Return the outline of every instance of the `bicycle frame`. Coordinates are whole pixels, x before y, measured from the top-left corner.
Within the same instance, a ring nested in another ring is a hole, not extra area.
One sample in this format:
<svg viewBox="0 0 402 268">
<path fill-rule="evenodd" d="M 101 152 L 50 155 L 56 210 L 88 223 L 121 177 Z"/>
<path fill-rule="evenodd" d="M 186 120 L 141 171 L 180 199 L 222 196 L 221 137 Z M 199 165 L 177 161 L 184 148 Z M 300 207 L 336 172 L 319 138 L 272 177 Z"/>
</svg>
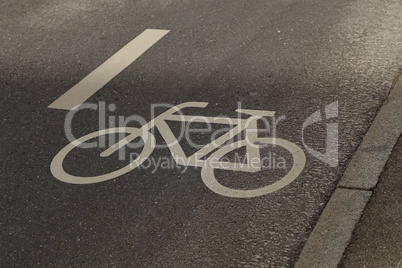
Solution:
<svg viewBox="0 0 402 268">
<path fill-rule="evenodd" d="M 208 163 L 210 165 L 212 160 L 216 166 L 221 169 L 254 172 L 261 170 L 261 162 L 256 162 L 251 165 L 250 161 L 260 159 L 260 155 L 259 146 L 254 144 L 258 140 L 257 125 L 257 120 L 265 116 L 273 117 L 276 112 L 268 111 L 242 109 L 236 109 L 237 112 L 252 115 L 248 119 L 216 117 L 194 116 L 175 114 L 184 108 L 204 108 L 209 104 L 205 102 L 186 102 L 173 107 L 164 112 L 141 127 L 142 136 L 146 143 L 145 132 L 150 131 L 154 126 L 158 129 L 166 143 L 174 159 L 178 164 L 186 166 L 203 167 Z M 191 122 L 218 124 L 234 125 L 234 127 L 226 133 L 205 146 L 190 156 L 187 156 L 166 121 Z M 240 165 L 235 163 L 220 161 L 217 159 L 211 159 L 201 160 L 206 156 L 217 149 L 222 147 L 225 143 L 246 129 L 246 139 L 241 140 L 224 146 L 234 146 L 238 147 L 241 142 L 246 140 L 246 147 L 247 163 Z M 136 138 L 139 134 L 133 133 L 103 152 L 101 156 L 108 156 Z M 153 149 L 156 144 L 151 144 Z"/>
</svg>

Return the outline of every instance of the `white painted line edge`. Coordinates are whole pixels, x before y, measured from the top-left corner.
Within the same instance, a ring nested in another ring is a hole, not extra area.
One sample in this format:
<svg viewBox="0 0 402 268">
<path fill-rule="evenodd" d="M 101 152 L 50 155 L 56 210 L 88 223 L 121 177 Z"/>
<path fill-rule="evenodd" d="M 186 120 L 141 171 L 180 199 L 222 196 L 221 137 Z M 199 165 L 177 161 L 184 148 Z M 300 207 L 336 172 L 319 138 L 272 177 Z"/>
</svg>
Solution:
<svg viewBox="0 0 402 268">
<path fill-rule="evenodd" d="M 84 102 L 105 85 L 127 67 L 169 32 L 169 30 L 147 29 L 135 38 L 97 68 L 64 94 L 47 107 L 49 108 L 56 109 L 73 110 Z"/>
</svg>

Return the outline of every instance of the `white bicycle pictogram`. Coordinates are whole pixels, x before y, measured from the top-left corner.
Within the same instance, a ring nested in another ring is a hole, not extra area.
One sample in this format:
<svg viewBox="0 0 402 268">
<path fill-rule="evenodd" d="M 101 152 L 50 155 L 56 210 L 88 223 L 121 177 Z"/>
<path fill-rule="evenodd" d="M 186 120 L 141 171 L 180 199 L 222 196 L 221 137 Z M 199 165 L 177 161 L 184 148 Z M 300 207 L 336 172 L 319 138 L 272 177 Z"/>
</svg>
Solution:
<svg viewBox="0 0 402 268">
<path fill-rule="evenodd" d="M 75 140 L 63 148 L 53 159 L 50 168 L 54 177 L 61 181 L 76 184 L 91 184 L 113 179 L 129 172 L 141 165 L 151 154 L 156 146 L 156 139 L 150 131 L 153 127 L 157 128 L 165 141 L 174 159 L 178 164 L 186 166 L 201 167 L 201 177 L 206 186 L 215 193 L 228 197 L 241 198 L 255 197 L 274 192 L 286 186 L 296 179 L 304 169 L 306 158 L 302 149 L 294 143 L 278 138 L 258 137 L 257 128 L 257 121 L 263 117 L 273 117 L 276 112 L 259 110 L 237 109 L 236 112 L 251 115 L 248 119 L 181 115 L 176 113 L 184 108 L 204 108 L 209 104 L 205 102 L 187 102 L 175 106 L 164 112 L 140 128 L 124 127 L 111 128 L 93 132 Z M 129 164 L 119 169 L 106 174 L 86 177 L 75 176 L 66 172 L 63 167 L 64 159 L 70 151 L 89 140 L 105 135 L 115 133 L 124 133 L 129 135 L 101 153 L 100 156 L 105 157 L 109 156 L 138 137 L 142 138 L 144 142 L 144 147 L 136 159 Z M 261 170 L 261 163 L 254 159 L 260 159 L 260 148 L 259 144 L 270 144 L 282 147 L 292 154 L 293 162 L 292 168 L 285 176 L 271 184 L 260 188 L 246 190 L 229 188 L 219 183 L 215 177 L 214 170 L 218 169 L 247 172 L 256 172 Z M 166 121 L 191 122 L 218 124 L 228 124 L 228 118 L 234 127 L 190 156 L 186 156 L 181 146 Z M 241 165 L 235 162 L 219 161 L 225 154 L 244 146 L 246 147 L 247 162 Z M 245 130 L 245 139 L 226 144 L 230 140 Z"/>
</svg>

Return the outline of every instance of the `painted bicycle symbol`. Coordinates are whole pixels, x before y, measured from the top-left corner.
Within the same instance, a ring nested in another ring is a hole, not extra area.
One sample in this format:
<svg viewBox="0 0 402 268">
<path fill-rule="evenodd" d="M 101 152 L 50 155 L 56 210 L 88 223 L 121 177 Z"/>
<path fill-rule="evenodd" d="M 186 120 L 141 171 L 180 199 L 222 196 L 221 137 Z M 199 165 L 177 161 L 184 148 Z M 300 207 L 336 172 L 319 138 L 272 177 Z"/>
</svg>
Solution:
<svg viewBox="0 0 402 268">
<path fill-rule="evenodd" d="M 60 181 L 76 184 L 91 184 L 113 179 L 129 172 L 141 165 L 151 154 L 156 146 L 156 140 L 150 130 L 155 127 L 159 130 L 169 149 L 174 159 L 178 164 L 186 166 L 201 167 L 201 177 L 206 186 L 215 193 L 225 196 L 237 198 L 246 198 L 259 196 L 274 192 L 288 185 L 300 175 L 306 163 L 306 158 L 302 149 L 294 143 L 278 138 L 257 137 L 257 121 L 263 117 L 273 117 L 276 112 L 259 110 L 237 109 L 236 112 L 250 115 L 249 119 L 235 118 L 230 118 L 231 123 L 234 127 L 190 156 L 186 156 L 181 146 L 166 121 L 191 122 L 218 124 L 228 124 L 228 118 L 199 116 L 193 116 L 177 114 L 181 109 L 191 107 L 204 108 L 209 104 L 205 102 L 186 102 L 173 107 L 156 117 L 140 128 L 124 127 L 112 128 L 96 131 L 77 139 L 66 146 L 54 157 L 50 166 L 52 174 Z M 106 174 L 86 177 L 75 176 L 66 172 L 63 167 L 64 159 L 70 151 L 89 140 L 113 133 L 123 133 L 127 136 L 101 153 L 101 158 L 109 156 L 138 137 L 142 138 L 144 147 L 136 159 L 126 166 Z M 293 164 L 289 172 L 283 177 L 270 185 L 255 189 L 246 190 L 229 188 L 219 183 L 214 174 L 214 169 L 248 172 L 256 172 L 261 170 L 261 163 L 254 159 L 260 159 L 260 144 L 273 144 L 282 147 L 292 154 Z M 246 148 L 247 162 L 242 166 L 235 162 L 221 161 L 222 157 L 232 151 L 245 146 Z M 245 139 L 227 144 L 233 137 L 245 131 Z M 253 164 L 250 163 L 253 158 Z"/>
</svg>

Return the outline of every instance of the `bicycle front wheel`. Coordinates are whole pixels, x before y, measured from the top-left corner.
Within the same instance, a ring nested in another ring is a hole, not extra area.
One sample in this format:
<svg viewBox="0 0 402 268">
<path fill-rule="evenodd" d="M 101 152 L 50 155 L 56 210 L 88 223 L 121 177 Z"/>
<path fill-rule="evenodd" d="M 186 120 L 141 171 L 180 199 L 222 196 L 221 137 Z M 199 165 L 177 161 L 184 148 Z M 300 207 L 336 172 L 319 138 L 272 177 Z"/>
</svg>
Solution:
<svg viewBox="0 0 402 268">
<path fill-rule="evenodd" d="M 229 197 L 238 198 L 248 198 L 260 196 L 274 192 L 286 186 L 296 179 L 300 175 L 304 168 L 306 161 L 305 155 L 302 149 L 294 143 L 278 138 L 259 138 L 258 141 L 262 144 L 274 144 L 284 148 L 292 154 L 293 161 L 293 165 L 291 169 L 284 177 L 270 185 L 255 189 L 248 190 L 232 189 L 222 185 L 216 179 L 212 165 L 206 165 L 202 168 L 201 173 L 202 179 L 204 183 L 209 189 L 218 194 Z M 242 141 L 226 145 L 215 152 L 208 158 L 215 159 L 220 159 L 225 155 L 230 152 L 244 146 L 247 146 L 247 142 L 244 140 Z"/>
<path fill-rule="evenodd" d="M 59 180 L 67 183 L 78 184 L 91 184 L 113 179 L 131 171 L 142 164 L 150 155 L 154 149 L 155 141 L 154 135 L 148 131 L 143 132 L 141 129 L 137 128 L 126 127 L 124 128 L 111 128 L 94 132 L 77 139 L 66 146 L 54 157 L 51 163 L 50 168 L 52 175 Z M 129 164 L 117 170 L 104 174 L 96 176 L 83 177 L 71 175 L 64 170 L 63 165 L 65 158 L 72 150 L 88 140 L 109 134 L 113 134 L 116 133 L 122 133 L 133 134 L 137 137 L 141 137 L 144 141 L 144 148 L 137 158 Z"/>
</svg>

